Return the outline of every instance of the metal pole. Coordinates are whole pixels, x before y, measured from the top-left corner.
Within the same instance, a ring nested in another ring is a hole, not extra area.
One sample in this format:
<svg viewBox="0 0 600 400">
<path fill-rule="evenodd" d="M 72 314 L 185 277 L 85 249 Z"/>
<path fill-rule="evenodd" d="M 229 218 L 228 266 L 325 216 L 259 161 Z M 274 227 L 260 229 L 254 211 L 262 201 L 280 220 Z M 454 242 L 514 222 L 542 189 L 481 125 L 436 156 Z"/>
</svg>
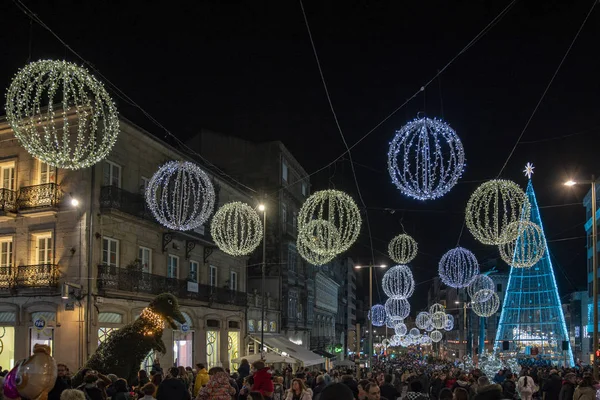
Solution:
<svg viewBox="0 0 600 400">
<path fill-rule="evenodd" d="M 372 368 L 371 363 L 372 363 L 373 343 L 373 325 L 371 322 L 369 329 L 369 333 L 368 354 L 368 362 L 369 368 Z M 374 265 L 369 266 L 369 310 L 372 310 L 373 305 L 372 292 L 372 285 L 373 271 Z"/>
<path fill-rule="evenodd" d="M 598 380 L 598 367 L 596 357 L 595 358 L 596 351 L 599 347 L 598 340 L 598 270 L 597 243 L 597 233 L 596 210 L 597 212 L 595 181 L 595 176 L 592 174 L 591 185 L 592 220 L 592 244 L 593 276 L 593 321 L 594 325 L 593 334 L 593 341 L 594 345 L 592 350 L 594 359 L 593 372 L 594 379 Z"/>
<path fill-rule="evenodd" d="M 468 355 L 468 350 L 467 331 L 468 327 L 467 326 L 467 308 L 466 301 L 464 301 L 463 304 L 463 331 L 464 335 L 463 336 L 465 343 L 465 356 Z"/>
<path fill-rule="evenodd" d="M 266 253 L 266 205 L 263 211 L 263 249 L 262 270 L 261 293 L 262 291 L 261 308 L 261 358 L 264 358 L 263 351 L 264 353 L 264 335 L 265 311 L 265 275 Z"/>
<path fill-rule="evenodd" d="M 477 354 L 483 354 L 485 351 L 485 324 L 486 320 L 484 317 L 480 317 L 480 322 L 479 345 L 479 353 Z"/>
</svg>

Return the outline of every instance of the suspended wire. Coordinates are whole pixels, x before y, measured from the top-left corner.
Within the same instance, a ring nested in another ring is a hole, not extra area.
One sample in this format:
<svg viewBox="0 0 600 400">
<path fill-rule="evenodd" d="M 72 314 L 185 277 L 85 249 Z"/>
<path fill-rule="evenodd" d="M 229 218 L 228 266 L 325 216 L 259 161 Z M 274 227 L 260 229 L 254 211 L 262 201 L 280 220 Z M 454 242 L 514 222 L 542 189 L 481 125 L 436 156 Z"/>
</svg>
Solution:
<svg viewBox="0 0 600 400">
<path fill-rule="evenodd" d="M 192 155 L 203 161 L 205 165 L 223 178 L 224 177 L 235 183 L 241 187 L 257 194 L 257 191 L 241 182 L 231 176 L 197 152 L 191 148 L 172 133 L 162 124 L 111 81 L 105 76 L 91 63 L 82 56 L 70 46 L 35 14 L 20 0 L 13 0 L 16 6 L 30 18 L 30 20 L 35 22 L 45 29 L 52 35 L 68 50 L 78 58 L 107 84 L 118 97 L 131 106 L 136 108 L 153 123 L 164 131 L 164 133 L 174 139 L 177 144 L 190 155 Z"/>
<path fill-rule="evenodd" d="M 522 141 L 519 143 L 524 144 L 533 144 L 551 141 L 558 140 L 571 137 L 580 135 L 594 132 L 598 130 L 600 130 L 600 126 L 596 126 L 596 127 L 591 128 L 581 131 L 574 133 L 559 136 L 548 138 L 536 140 L 526 141 Z"/>
<path fill-rule="evenodd" d="M 511 158 L 520 142 L 524 134 L 544 99 L 551 86 L 574 45 L 586 23 L 599 0 L 594 0 L 590 9 L 567 49 L 559 64 L 542 94 L 535 107 L 532 113 L 528 119 L 517 140 L 498 174 L 497 178 L 499 178 Z"/>
</svg>

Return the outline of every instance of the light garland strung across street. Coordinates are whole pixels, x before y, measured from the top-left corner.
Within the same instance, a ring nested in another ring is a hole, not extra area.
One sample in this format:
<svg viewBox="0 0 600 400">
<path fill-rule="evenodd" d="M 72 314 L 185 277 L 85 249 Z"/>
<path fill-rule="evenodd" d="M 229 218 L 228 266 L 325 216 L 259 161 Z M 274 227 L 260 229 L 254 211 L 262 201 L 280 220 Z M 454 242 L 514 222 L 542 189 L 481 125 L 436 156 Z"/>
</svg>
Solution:
<svg viewBox="0 0 600 400">
<path fill-rule="evenodd" d="M 467 288 L 467 293 L 472 300 L 476 293 L 484 289 L 486 289 L 493 293 L 495 286 L 494 281 L 490 277 L 486 275 L 481 274 L 477 275 L 470 285 Z M 485 297 L 482 301 L 487 300 Z"/>
<path fill-rule="evenodd" d="M 415 321 L 415 325 L 420 329 L 424 330 L 428 324 L 430 321 L 431 323 L 431 317 L 429 313 L 425 312 L 421 312 L 417 314 Z"/>
<path fill-rule="evenodd" d="M 442 256 L 439 265 L 439 275 L 443 283 L 454 288 L 464 288 L 471 284 L 475 278 L 479 273 L 479 266 L 475 255 L 467 249 L 461 247 L 457 247 L 450 250 Z"/>
<path fill-rule="evenodd" d="M 17 72 L 6 94 L 6 118 L 16 137 L 29 154 L 50 165 L 60 168 L 75 170 L 92 166 L 107 156 L 116 142 L 119 131 L 118 113 L 115 104 L 101 83 L 85 69 L 65 61 L 41 60 L 29 64 Z"/>
<path fill-rule="evenodd" d="M 375 304 L 368 313 L 368 318 L 371 322 L 372 325 L 375 326 L 379 327 L 384 325 L 385 324 L 386 316 L 386 310 L 384 306 L 379 304 Z"/>
<path fill-rule="evenodd" d="M 411 262 L 416 256 L 418 251 L 418 246 L 416 241 L 410 236 L 406 234 L 400 234 L 391 240 L 388 246 L 388 253 L 391 259 L 395 262 L 399 264 L 407 264 Z"/>
<path fill-rule="evenodd" d="M 323 220 L 328 222 L 333 225 L 337 231 L 336 236 L 339 235 L 339 242 L 335 245 L 336 240 L 328 237 L 333 231 L 329 229 L 316 229 L 317 237 L 306 237 L 306 234 L 299 234 L 299 240 L 305 242 L 306 246 L 316 253 L 325 255 L 333 253 L 336 255 L 346 251 L 356 240 L 359 234 L 361 225 L 361 219 L 360 212 L 356 204 L 351 197 L 343 192 L 335 190 L 324 190 L 316 192 L 309 197 L 302 206 L 298 218 L 298 227 L 300 232 L 314 220 Z"/>
<path fill-rule="evenodd" d="M 413 275 L 409 267 L 405 265 L 398 265 L 391 268 L 387 271 L 385 273 L 382 280 L 382 287 L 385 294 L 391 298 L 406 299 L 413 294 L 415 286 Z"/>
<path fill-rule="evenodd" d="M 431 338 L 432 342 L 437 343 L 441 341 L 443 336 L 441 332 L 436 330 L 435 330 L 429 334 L 430 338 Z"/>
<path fill-rule="evenodd" d="M 331 261 L 336 257 L 334 256 L 323 256 L 316 253 L 312 251 L 298 238 L 296 242 L 296 246 L 298 253 L 305 260 L 312 265 L 317 266 L 325 265 Z"/>
<path fill-rule="evenodd" d="M 410 306 L 409 302 L 405 299 L 399 299 L 391 298 L 386 301 L 385 306 L 385 310 L 387 315 L 393 320 L 403 320 L 407 318 L 410 313 Z"/>
<path fill-rule="evenodd" d="M 431 315 L 431 320 L 435 329 L 443 329 L 446 323 L 447 319 L 446 313 L 442 312 L 437 312 Z"/>
<path fill-rule="evenodd" d="M 299 230 L 299 241 L 303 242 L 309 250 L 319 255 L 326 257 L 335 257 L 339 248 L 341 240 L 339 232 L 333 224 L 325 220 L 317 219 L 309 222 Z"/>
<path fill-rule="evenodd" d="M 259 216 L 255 210 L 247 204 L 239 202 L 234 202 L 223 205 L 215 214 L 211 223 L 211 236 L 221 251 L 234 256 L 241 256 L 250 254 L 256 249 L 262 240 L 263 232 L 263 227 Z"/>
<path fill-rule="evenodd" d="M 399 130 L 390 144 L 388 155 L 388 170 L 394 184 L 404 195 L 420 200 L 426 200 L 435 199 L 443 196 L 451 190 L 461 176 L 465 165 L 465 156 L 463 146 L 455 131 L 446 123 L 438 119 L 422 118 L 411 121 Z"/>
<path fill-rule="evenodd" d="M 490 293 L 481 293 L 483 292 L 487 292 L 487 288 L 475 294 L 472 305 L 473 312 L 477 315 L 481 317 L 489 317 L 494 314 L 495 314 L 499 307 L 500 302 L 497 294 L 493 292 L 488 298 L 488 299 L 483 301 L 479 301 L 479 298 L 484 298 Z"/>
<path fill-rule="evenodd" d="M 402 336 L 406 335 L 407 331 L 407 326 L 403 323 L 398 323 L 394 328 L 395 334 L 401 336 Z"/>
<path fill-rule="evenodd" d="M 522 220 L 508 225 L 507 230 L 507 235 L 511 237 L 516 235 L 516 239 L 508 242 L 499 246 L 501 258 L 509 265 L 516 268 L 529 268 L 536 264 L 543 256 L 545 252 L 545 243 L 543 233 L 540 226 L 530 221 Z"/>
<path fill-rule="evenodd" d="M 523 220 L 529 220 L 530 212 L 530 204 L 524 192 L 516 183 L 506 180 L 491 180 L 478 187 L 468 201 L 466 209 L 466 225 L 475 238 L 483 244 L 494 245 L 500 245 L 515 240 L 519 231 L 508 231 L 509 224 Z"/>
<path fill-rule="evenodd" d="M 215 192 L 211 181 L 207 174 L 195 164 L 190 162 L 170 161 L 160 167 L 150 180 L 145 194 L 147 203 L 152 213 L 158 222 L 170 229 L 186 231 L 199 227 L 207 221 L 213 211 L 215 202 Z"/>
<path fill-rule="evenodd" d="M 430 307 L 429 312 L 429 314 L 433 314 L 437 312 L 445 312 L 445 308 L 442 304 L 436 303 L 435 303 Z"/>
</svg>

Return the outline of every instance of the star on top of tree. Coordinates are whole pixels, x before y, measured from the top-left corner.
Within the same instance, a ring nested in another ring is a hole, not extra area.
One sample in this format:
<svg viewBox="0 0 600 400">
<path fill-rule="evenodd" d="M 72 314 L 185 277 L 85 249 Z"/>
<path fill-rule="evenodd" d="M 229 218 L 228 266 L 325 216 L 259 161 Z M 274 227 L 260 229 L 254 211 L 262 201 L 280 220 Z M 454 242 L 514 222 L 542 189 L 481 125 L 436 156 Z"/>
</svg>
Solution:
<svg viewBox="0 0 600 400">
<path fill-rule="evenodd" d="M 532 163 L 528 162 L 526 165 L 524 170 L 523 171 L 526 177 L 527 176 L 529 180 L 530 179 L 534 172 L 534 168 L 535 168 Z"/>
</svg>

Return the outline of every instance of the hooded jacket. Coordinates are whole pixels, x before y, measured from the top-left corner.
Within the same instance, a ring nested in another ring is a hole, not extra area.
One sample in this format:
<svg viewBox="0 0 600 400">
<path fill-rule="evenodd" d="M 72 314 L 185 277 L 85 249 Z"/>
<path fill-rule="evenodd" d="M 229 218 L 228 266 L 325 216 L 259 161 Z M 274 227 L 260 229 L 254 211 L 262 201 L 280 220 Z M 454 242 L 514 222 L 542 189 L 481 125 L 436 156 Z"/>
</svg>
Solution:
<svg viewBox="0 0 600 400">
<path fill-rule="evenodd" d="M 197 399 L 208 400 L 231 400 L 233 395 L 235 395 L 236 391 L 234 387 L 230 383 L 230 378 L 225 372 L 218 372 L 211 376 L 207 384 L 200 389 Z"/>
<path fill-rule="evenodd" d="M 207 384 L 209 380 L 209 376 L 207 371 L 206 368 L 202 368 L 198 373 L 195 380 L 193 394 L 195 396 L 197 396 L 201 388 Z"/>
<path fill-rule="evenodd" d="M 503 400 L 502 387 L 498 384 L 489 384 L 491 385 L 481 386 L 478 389 L 477 395 L 474 398 L 474 400 Z"/>
<path fill-rule="evenodd" d="M 568 381 L 564 381 L 561 389 L 559 395 L 559 400 L 572 400 L 573 398 L 574 393 L 575 389 L 575 384 L 572 383 Z"/>
</svg>

